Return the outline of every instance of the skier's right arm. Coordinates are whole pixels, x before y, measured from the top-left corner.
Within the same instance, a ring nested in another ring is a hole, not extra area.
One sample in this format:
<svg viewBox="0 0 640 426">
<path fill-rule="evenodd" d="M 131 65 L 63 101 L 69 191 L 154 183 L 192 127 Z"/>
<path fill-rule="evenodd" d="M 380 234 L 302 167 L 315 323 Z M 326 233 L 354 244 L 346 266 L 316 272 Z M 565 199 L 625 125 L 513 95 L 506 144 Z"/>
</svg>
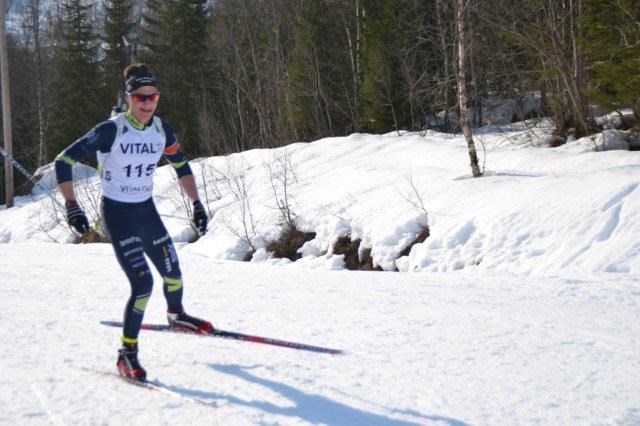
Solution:
<svg viewBox="0 0 640 426">
<path fill-rule="evenodd" d="M 105 152 L 109 152 L 115 139 L 117 129 L 114 121 L 106 121 L 98 125 L 85 135 L 76 141 L 56 157 L 55 165 L 56 177 L 59 188 L 65 200 L 66 214 L 69 225 L 76 229 L 79 233 L 84 234 L 89 228 L 88 220 L 84 212 L 77 203 L 73 185 L 73 180 L 72 167 L 75 162 L 81 161 L 89 155 L 98 151 Z"/>
<path fill-rule="evenodd" d="M 105 152 L 109 152 L 116 136 L 116 124 L 110 120 L 99 124 L 85 135 L 77 140 L 57 156 L 55 162 L 56 179 L 65 200 L 75 201 L 75 196 L 72 181 L 73 180 L 72 167 L 76 162 L 81 161 L 89 155 L 98 151 Z"/>
</svg>

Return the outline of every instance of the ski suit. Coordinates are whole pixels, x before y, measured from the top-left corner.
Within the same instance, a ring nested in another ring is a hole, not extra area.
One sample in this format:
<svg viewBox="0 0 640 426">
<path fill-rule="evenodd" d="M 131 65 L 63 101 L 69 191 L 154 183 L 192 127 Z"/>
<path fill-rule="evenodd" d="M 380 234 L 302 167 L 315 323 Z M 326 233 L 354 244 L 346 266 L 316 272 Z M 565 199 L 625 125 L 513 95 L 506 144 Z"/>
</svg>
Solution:
<svg viewBox="0 0 640 426">
<path fill-rule="evenodd" d="M 163 278 L 164 284 L 163 288 L 169 312 L 182 312 L 183 283 L 177 255 L 171 239 L 157 211 L 152 197 L 154 172 L 158 162 L 163 155 L 176 170 L 178 177 L 192 174 L 187 160 L 178 143 L 175 133 L 169 125 L 158 117 L 154 117 L 146 127 L 127 114 L 122 113 L 98 125 L 63 151 L 56 159 L 55 168 L 58 183 L 72 181 L 72 165 L 95 153 L 98 159 L 102 193 L 101 210 L 103 228 L 113 247 L 115 254 L 131 285 L 131 296 L 126 306 L 124 316 L 123 343 L 133 343 L 137 341 L 146 305 L 151 295 L 153 280 L 145 255 L 150 259 Z"/>
</svg>

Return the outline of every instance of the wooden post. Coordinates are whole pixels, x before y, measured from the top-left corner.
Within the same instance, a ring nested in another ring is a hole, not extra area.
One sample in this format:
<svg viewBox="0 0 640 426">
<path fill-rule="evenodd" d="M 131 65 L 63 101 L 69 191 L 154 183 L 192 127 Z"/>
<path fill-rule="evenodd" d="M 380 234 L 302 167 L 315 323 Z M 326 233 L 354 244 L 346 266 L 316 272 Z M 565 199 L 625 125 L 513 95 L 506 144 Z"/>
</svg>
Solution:
<svg viewBox="0 0 640 426">
<path fill-rule="evenodd" d="M 6 32 L 6 4 L 5 0 L 0 0 L 0 65 L 2 97 L 3 120 L 4 142 L 4 148 L 10 156 L 12 154 L 11 110 L 10 105 L 9 73 Z M 6 199 L 6 208 L 13 208 L 14 187 L 13 170 L 13 166 L 9 158 L 5 158 L 5 177 Z"/>
</svg>

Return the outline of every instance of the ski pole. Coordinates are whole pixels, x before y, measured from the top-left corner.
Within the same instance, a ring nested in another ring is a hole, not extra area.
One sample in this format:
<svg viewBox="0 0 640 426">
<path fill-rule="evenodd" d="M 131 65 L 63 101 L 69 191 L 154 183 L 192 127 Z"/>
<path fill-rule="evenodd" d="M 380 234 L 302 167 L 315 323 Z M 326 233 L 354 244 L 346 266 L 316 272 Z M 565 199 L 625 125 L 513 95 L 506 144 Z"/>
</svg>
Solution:
<svg viewBox="0 0 640 426">
<path fill-rule="evenodd" d="M 1 147 L 0 148 L 0 153 L 13 164 L 13 166 L 31 182 L 36 186 L 38 186 L 46 192 L 59 207 L 66 209 L 55 197 L 51 195 L 50 190 L 46 188 L 30 173 L 12 156 Z"/>
</svg>

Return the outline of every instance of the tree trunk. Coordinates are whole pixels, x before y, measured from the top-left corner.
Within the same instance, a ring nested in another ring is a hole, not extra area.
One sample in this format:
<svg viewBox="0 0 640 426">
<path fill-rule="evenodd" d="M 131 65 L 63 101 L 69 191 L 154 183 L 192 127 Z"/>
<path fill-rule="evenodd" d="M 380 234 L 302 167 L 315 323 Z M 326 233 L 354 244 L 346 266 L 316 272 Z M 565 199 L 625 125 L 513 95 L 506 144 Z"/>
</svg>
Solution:
<svg viewBox="0 0 640 426">
<path fill-rule="evenodd" d="M 40 0 L 35 0 L 30 3 L 29 13 L 33 32 L 35 56 L 36 90 L 36 98 L 38 114 L 38 127 L 39 131 L 38 140 L 39 144 L 38 155 L 38 166 L 44 165 L 48 159 L 47 140 L 46 136 L 48 127 L 45 117 L 44 82 L 42 54 L 41 34 L 40 29 Z"/>
<path fill-rule="evenodd" d="M 474 178 L 482 175 L 478 164 L 478 160 L 473 137 L 470 119 L 468 115 L 468 107 L 469 101 L 467 84 L 468 70 L 467 52 L 468 32 L 466 18 L 466 7 L 469 0 L 456 0 L 456 22 L 458 41 L 458 91 L 460 115 L 460 124 L 465 136 L 469 150 L 470 164 Z"/>
<path fill-rule="evenodd" d="M 38 118 L 39 140 L 38 161 L 38 165 L 41 166 L 45 164 L 47 160 L 48 154 L 46 139 L 46 126 L 44 117 L 43 94 L 43 86 L 40 68 L 39 64 L 36 71 L 38 75 L 37 78 L 37 100 Z"/>
<path fill-rule="evenodd" d="M 436 15 L 440 45 L 443 57 L 443 84 L 444 106 L 444 115 L 442 131 L 447 132 L 451 130 L 449 114 L 450 105 L 449 94 L 449 85 L 448 80 L 450 75 L 449 54 L 446 39 L 445 23 L 442 15 L 443 13 L 443 7 L 442 0 L 436 0 Z"/>
<path fill-rule="evenodd" d="M 13 155 L 12 148 L 12 137 L 9 76 L 7 44 L 5 20 L 6 5 L 4 1 L 0 0 L 0 58 L 2 97 L 4 149 L 9 155 Z M 6 209 L 13 207 L 14 187 L 13 166 L 8 157 L 5 160 Z"/>
<path fill-rule="evenodd" d="M 576 111 L 579 136 L 585 136 L 591 133 L 588 121 L 588 103 L 586 99 L 586 95 L 585 62 L 580 43 L 583 38 L 581 24 L 582 18 L 583 4 L 582 0 L 570 0 L 571 30 L 573 64 L 573 76 L 577 100 Z"/>
</svg>

